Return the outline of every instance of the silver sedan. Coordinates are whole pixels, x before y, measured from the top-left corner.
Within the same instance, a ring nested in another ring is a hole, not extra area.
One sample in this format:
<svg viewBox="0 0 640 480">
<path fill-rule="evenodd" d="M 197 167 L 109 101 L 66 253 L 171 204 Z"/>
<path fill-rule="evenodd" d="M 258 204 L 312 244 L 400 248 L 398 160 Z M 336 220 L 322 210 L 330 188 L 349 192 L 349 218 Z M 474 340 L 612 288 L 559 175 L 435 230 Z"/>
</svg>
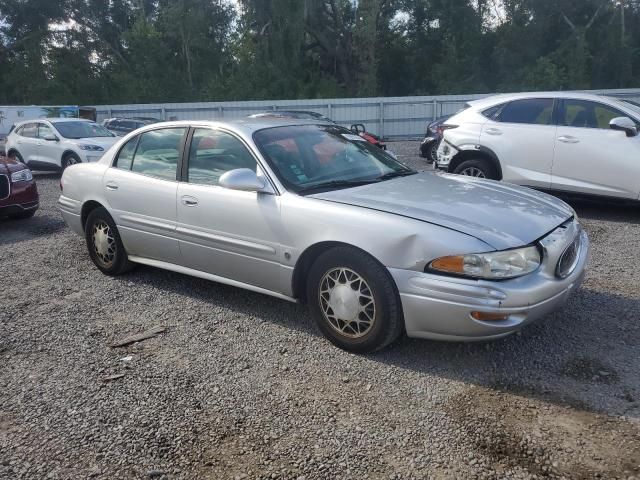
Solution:
<svg viewBox="0 0 640 480">
<path fill-rule="evenodd" d="M 155 124 L 125 136 L 96 163 L 75 165 L 63 172 L 59 208 L 70 227 L 85 238 L 90 257 L 98 269 L 109 275 L 123 274 L 137 264 L 145 264 L 307 304 L 322 333 L 337 346 L 358 353 L 384 348 L 406 331 L 407 336 L 443 340 L 474 340 L 500 338 L 561 307 L 583 279 L 588 253 L 588 240 L 573 210 L 559 199 L 521 187 L 467 177 L 414 171 L 340 126 L 297 120 L 251 119 L 235 122 L 176 122 Z"/>
</svg>

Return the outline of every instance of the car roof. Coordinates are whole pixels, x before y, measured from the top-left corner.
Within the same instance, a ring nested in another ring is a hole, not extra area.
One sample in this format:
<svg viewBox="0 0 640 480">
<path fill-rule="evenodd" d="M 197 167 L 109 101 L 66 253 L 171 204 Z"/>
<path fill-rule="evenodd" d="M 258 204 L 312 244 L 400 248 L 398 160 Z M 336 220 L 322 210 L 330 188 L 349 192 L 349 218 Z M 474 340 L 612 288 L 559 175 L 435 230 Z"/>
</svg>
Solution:
<svg viewBox="0 0 640 480">
<path fill-rule="evenodd" d="M 532 92 L 510 93 L 494 95 L 480 99 L 467 102 L 470 105 L 475 108 L 489 107 L 500 103 L 523 99 L 536 98 L 549 98 L 570 99 L 589 100 L 598 101 L 609 100 L 609 97 L 604 96 L 591 93 L 564 91 L 556 91 L 554 92 Z"/>
<path fill-rule="evenodd" d="M 15 124 L 16 127 L 20 126 L 24 124 L 37 122 L 40 121 L 46 121 L 52 123 L 52 124 L 66 122 L 85 122 L 93 123 L 91 120 L 79 118 L 68 118 L 58 117 L 52 118 L 48 117 L 46 118 L 39 118 L 26 120 L 19 122 Z"/>
</svg>

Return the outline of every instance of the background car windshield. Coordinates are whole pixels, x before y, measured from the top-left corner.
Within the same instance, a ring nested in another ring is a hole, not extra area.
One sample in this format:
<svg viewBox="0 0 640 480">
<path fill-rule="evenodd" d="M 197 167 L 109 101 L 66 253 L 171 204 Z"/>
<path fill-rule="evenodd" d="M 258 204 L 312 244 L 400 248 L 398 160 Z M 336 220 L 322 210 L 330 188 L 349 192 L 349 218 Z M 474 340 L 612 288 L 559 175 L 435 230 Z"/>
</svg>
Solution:
<svg viewBox="0 0 640 480">
<path fill-rule="evenodd" d="M 281 181 L 287 189 L 297 192 L 331 182 L 358 182 L 375 181 L 381 177 L 392 174 L 408 174 L 414 171 L 399 162 L 379 148 L 372 145 L 343 127 L 328 125 L 305 125 L 268 128 L 254 133 L 254 140 Z"/>
<path fill-rule="evenodd" d="M 85 122 L 59 122 L 55 124 L 55 128 L 63 137 L 71 139 L 91 138 L 98 137 L 113 137 L 114 135 L 105 128 L 95 123 Z"/>
</svg>

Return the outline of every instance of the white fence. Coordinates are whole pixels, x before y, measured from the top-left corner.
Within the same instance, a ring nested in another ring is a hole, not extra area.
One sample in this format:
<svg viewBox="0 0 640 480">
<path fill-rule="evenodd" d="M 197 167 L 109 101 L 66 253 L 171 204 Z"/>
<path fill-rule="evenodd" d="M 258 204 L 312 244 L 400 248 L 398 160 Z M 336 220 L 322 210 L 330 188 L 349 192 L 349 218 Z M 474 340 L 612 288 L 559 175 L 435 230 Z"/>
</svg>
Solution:
<svg viewBox="0 0 640 480">
<path fill-rule="evenodd" d="M 310 110 L 326 115 L 338 123 L 347 126 L 356 123 L 364 124 L 368 131 L 375 133 L 387 139 L 408 139 L 419 138 L 424 135 L 427 123 L 438 117 L 454 113 L 463 107 L 467 101 L 485 97 L 490 94 L 473 94 L 467 95 L 396 97 L 332 99 L 259 101 L 183 103 L 134 104 L 128 105 L 106 105 L 96 106 L 99 121 L 113 117 L 152 117 L 164 120 L 203 120 L 238 119 L 257 112 L 284 110 Z M 640 89 L 627 89 L 623 90 L 595 90 L 590 92 L 633 99 L 640 101 Z"/>
</svg>

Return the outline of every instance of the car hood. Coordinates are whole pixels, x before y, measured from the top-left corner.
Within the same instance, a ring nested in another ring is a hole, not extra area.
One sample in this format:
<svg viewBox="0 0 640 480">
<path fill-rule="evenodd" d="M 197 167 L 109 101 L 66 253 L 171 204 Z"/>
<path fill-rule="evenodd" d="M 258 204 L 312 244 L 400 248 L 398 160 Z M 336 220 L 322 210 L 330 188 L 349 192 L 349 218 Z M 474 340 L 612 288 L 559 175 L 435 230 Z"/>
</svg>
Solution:
<svg viewBox="0 0 640 480">
<path fill-rule="evenodd" d="M 308 197 L 391 213 L 438 225 L 476 237 L 498 250 L 513 248 L 528 245 L 548 233 L 574 215 L 573 210 L 568 205 L 552 196 L 510 184 L 477 179 L 471 177 L 427 172 L 363 186 L 314 194 Z"/>
</svg>

